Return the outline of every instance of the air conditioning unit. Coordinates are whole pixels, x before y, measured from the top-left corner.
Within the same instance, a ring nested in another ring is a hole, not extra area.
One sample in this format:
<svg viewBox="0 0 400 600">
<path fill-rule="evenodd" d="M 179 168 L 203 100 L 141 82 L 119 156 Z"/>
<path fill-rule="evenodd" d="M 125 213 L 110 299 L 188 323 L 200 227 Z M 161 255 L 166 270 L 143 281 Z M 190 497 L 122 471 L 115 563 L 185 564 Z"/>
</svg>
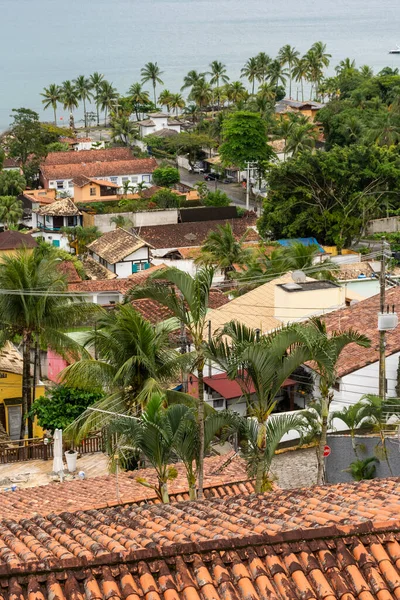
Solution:
<svg viewBox="0 0 400 600">
<path fill-rule="evenodd" d="M 378 331 L 385 331 L 392 330 L 396 328 L 398 324 L 398 317 L 397 313 L 393 312 L 392 313 L 387 312 L 383 313 L 378 313 Z"/>
</svg>

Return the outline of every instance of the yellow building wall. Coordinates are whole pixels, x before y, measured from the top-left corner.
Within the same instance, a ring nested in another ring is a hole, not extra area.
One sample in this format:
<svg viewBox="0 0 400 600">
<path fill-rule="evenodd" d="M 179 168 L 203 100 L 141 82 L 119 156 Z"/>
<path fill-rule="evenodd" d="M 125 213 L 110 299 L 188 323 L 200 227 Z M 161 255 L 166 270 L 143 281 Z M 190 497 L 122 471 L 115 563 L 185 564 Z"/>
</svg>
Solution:
<svg viewBox="0 0 400 600">
<path fill-rule="evenodd" d="M 0 372 L 0 405 L 5 405 L 5 416 L 6 432 L 9 433 L 9 426 L 8 407 L 5 401 L 15 399 L 21 400 L 21 402 L 13 404 L 13 406 L 21 406 L 22 411 L 22 375 L 6 372 Z M 33 424 L 33 433 L 34 437 L 43 437 L 43 430 L 37 423 L 36 417 Z M 36 399 L 45 394 L 45 388 L 43 384 L 36 385 L 35 398 Z"/>
<path fill-rule="evenodd" d="M 9 249 L 5 250 L 0 250 L 0 261 L 2 256 L 13 256 L 21 249 Z M 32 254 L 34 250 L 34 248 L 28 248 L 24 250 L 28 255 Z"/>
</svg>

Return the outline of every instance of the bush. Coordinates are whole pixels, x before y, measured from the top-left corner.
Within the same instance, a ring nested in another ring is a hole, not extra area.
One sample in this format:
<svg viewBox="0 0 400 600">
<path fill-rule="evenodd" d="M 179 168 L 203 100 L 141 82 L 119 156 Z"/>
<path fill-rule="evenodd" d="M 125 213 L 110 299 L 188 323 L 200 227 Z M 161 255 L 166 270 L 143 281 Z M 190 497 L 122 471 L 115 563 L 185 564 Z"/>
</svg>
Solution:
<svg viewBox="0 0 400 600">
<path fill-rule="evenodd" d="M 99 391 L 88 391 L 75 388 L 70 388 L 60 385 L 46 392 L 45 396 L 42 396 L 35 400 L 29 412 L 29 418 L 37 417 L 39 425 L 44 429 L 48 429 L 52 431 L 57 428 L 65 429 L 71 423 L 83 413 L 86 408 L 102 398 L 103 394 Z"/>
<path fill-rule="evenodd" d="M 226 193 L 219 190 L 215 190 L 217 191 L 207 193 L 209 194 L 203 198 L 203 204 L 206 206 L 221 207 L 230 205 L 230 200 Z"/>
<path fill-rule="evenodd" d="M 157 208 L 179 208 L 180 204 L 181 197 L 168 189 L 163 189 L 158 191 L 151 197 L 151 201 L 156 204 Z"/>
<path fill-rule="evenodd" d="M 175 167 L 163 166 L 155 169 L 152 175 L 152 178 L 155 185 L 162 187 L 170 187 L 180 181 L 180 177 L 178 169 L 174 168 Z"/>
</svg>

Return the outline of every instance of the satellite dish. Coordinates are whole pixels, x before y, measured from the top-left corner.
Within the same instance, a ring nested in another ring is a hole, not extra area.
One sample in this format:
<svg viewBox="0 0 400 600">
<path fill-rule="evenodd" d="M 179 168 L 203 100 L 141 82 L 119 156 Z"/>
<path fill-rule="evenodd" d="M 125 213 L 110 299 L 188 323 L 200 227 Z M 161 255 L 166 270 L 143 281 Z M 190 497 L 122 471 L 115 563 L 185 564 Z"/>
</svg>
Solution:
<svg viewBox="0 0 400 600">
<path fill-rule="evenodd" d="M 353 306 L 357 305 L 359 302 L 359 300 L 358 299 L 354 299 L 350 301 L 350 307 Z"/>
<path fill-rule="evenodd" d="M 305 283 L 306 281 L 306 275 L 303 271 L 299 270 L 295 270 L 292 274 L 292 278 L 295 283 Z"/>
</svg>

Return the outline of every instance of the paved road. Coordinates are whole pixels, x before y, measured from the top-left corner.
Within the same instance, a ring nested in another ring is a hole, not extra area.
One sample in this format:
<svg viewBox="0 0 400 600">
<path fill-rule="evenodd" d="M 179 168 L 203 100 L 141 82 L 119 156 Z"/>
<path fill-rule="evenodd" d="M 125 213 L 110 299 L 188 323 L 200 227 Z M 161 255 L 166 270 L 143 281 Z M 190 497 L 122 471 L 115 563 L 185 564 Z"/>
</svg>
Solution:
<svg viewBox="0 0 400 600">
<path fill-rule="evenodd" d="M 215 189 L 219 189 L 227 194 L 233 204 L 241 207 L 245 207 L 245 190 L 238 184 L 225 184 L 213 181 L 205 181 L 210 191 L 215 191 Z M 186 169 L 180 168 L 180 173 L 181 183 L 191 186 L 200 181 L 204 182 L 204 175 L 200 174 L 191 174 Z M 254 205 L 251 201 L 250 206 Z"/>
</svg>

